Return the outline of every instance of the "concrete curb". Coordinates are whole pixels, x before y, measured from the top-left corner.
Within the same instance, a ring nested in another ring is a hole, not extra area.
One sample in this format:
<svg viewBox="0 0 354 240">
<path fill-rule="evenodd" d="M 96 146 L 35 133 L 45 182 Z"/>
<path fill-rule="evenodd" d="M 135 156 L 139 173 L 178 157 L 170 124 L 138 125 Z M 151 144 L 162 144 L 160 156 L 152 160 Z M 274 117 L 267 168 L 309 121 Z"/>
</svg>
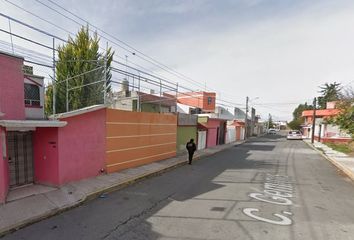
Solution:
<svg viewBox="0 0 354 240">
<path fill-rule="evenodd" d="M 56 208 L 48 211 L 42 214 L 37 215 L 7 227 L 0 229 L 0 238 L 10 233 L 35 223 L 51 217 L 74 208 L 79 206 L 88 201 L 95 199 L 102 194 L 107 193 L 113 192 L 148 178 L 159 175 L 163 173 L 174 169 L 187 164 L 187 157 L 185 160 L 181 160 L 175 163 L 169 164 L 171 165 L 164 166 L 159 169 L 155 170 L 139 175 L 131 177 L 122 181 L 100 189 L 94 192 L 91 192 L 87 194 L 82 198 L 72 203 L 60 208 Z M 232 144 L 224 148 L 219 149 L 214 152 L 197 155 L 193 157 L 193 161 L 202 159 L 231 148 L 237 145 L 240 145 L 246 142 L 246 141 L 236 143 Z"/>
<path fill-rule="evenodd" d="M 345 175 L 353 181 L 354 181 L 354 173 L 349 169 L 345 166 L 333 159 L 312 145 L 312 144 L 305 141 L 304 141 L 305 143 L 317 152 L 323 157 L 326 159 L 336 167 L 340 170 L 345 173 Z"/>
</svg>

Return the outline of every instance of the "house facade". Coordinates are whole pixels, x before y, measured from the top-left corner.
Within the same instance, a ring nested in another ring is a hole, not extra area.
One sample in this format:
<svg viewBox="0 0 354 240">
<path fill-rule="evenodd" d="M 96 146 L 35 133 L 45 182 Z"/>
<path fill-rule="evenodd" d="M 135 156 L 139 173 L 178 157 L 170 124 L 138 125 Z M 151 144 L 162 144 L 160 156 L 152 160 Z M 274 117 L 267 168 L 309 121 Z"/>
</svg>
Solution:
<svg viewBox="0 0 354 240">
<path fill-rule="evenodd" d="M 197 138 L 197 116 L 188 114 L 178 113 L 177 130 L 177 152 L 182 153 L 186 151 L 186 144 L 190 139 L 194 139 L 198 146 L 199 142 Z M 202 141 L 204 140 L 199 140 Z"/>
<path fill-rule="evenodd" d="M 335 108 L 335 102 L 327 102 L 326 109 L 322 109 L 316 110 L 314 136 L 315 140 L 323 142 L 348 142 L 352 140 L 349 134 L 341 130 L 338 126 L 328 123 L 326 120 L 339 114 L 340 110 Z M 313 110 L 306 110 L 302 112 L 302 117 L 304 117 L 304 123 L 302 126 L 302 131 L 304 138 L 311 138 L 313 129 L 312 130 L 313 120 Z"/>
<path fill-rule="evenodd" d="M 226 134 L 227 121 L 222 119 L 212 118 L 208 116 L 198 116 L 198 131 L 206 131 L 206 147 L 212 147 L 218 145 L 225 144 Z"/>
<path fill-rule="evenodd" d="M 15 188 L 34 183 L 39 175 L 43 174 L 46 170 L 43 166 L 44 162 L 37 162 L 36 155 L 39 149 L 46 148 L 45 144 L 49 144 L 53 148 L 58 143 L 54 140 L 44 144 L 39 138 L 45 128 L 49 131 L 58 131 L 58 129 L 65 126 L 67 122 L 51 121 L 45 120 L 44 113 L 44 88 L 43 77 L 33 75 L 32 69 L 24 66 L 22 57 L 2 52 L 0 52 L 0 147 L 1 151 L 0 172 L 0 203 L 5 202 L 7 194 L 10 189 Z"/>
<path fill-rule="evenodd" d="M 180 104 L 180 111 L 184 113 L 191 114 L 210 113 L 214 113 L 215 111 L 215 107 L 216 93 L 210 92 L 206 92 L 203 91 L 199 92 L 195 92 L 179 93 L 177 96 L 177 103 Z"/>
<path fill-rule="evenodd" d="M 156 94 L 152 91 L 149 93 L 137 91 L 130 90 L 129 86 L 129 82 L 125 80 L 121 85 L 121 90 L 112 94 L 111 99 L 110 107 L 114 109 L 130 111 L 150 112 L 161 113 L 172 113 L 176 112 L 176 101 L 175 96 L 163 93 L 162 96 Z"/>
</svg>

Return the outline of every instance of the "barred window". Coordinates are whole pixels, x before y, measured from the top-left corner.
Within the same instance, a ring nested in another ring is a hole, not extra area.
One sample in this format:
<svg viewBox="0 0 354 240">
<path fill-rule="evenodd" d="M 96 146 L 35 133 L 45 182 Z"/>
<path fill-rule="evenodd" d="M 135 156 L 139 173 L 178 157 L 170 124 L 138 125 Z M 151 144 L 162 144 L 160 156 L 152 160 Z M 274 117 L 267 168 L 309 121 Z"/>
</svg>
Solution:
<svg viewBox="0 0 354 240">
<path fill-rule="evenodd" d="M 40 106 L 40 93 L 39 86 L 31 84 L 24 83 L 25 101 L 25 105 L 34 106 Z"/>
</svg>

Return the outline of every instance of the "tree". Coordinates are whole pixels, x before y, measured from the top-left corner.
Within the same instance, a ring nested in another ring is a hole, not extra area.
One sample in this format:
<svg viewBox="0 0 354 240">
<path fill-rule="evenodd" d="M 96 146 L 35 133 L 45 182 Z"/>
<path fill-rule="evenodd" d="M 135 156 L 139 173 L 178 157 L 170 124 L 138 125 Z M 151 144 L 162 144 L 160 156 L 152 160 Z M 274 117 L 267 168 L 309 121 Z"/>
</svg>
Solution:
<svg viewBox="0 0 354 240">
<path fill-rule="evenodd" d="M 302 112 L 306 110 L 310 110 L 314 108 L 313 107 L 312 105 L 308 105 L 306 101 L 304 104 L 300 104 L 294 109 L 293 114 L 293 119 L 292 121 L 288 123 L 288 127 L 295 130 L 300 130 L 301 128 L 301 126 L 304 122 L 302 115 Z"/>
<path fill-rule="evenodd" d="M 304 104 L 300 104 L 294 109 L 293 114 L 293 120 L 299 119 L 302 118 L 302 112 L 306 110 L 310 110 L 314 108 L 313 107 L 312 105 L 308 105 L 306 101 Z"/>
<path fill-rule="evenodd" d="M 300 118 L 296 119 L 295 119 L 289 122 L 288 125 L 289 128 L 295 130 L 299 130 L 301 129 L 301 125 L 305 122 L 302 121 L 304 120 Z"/>
<path fill-rule="evenodd" d="M 69 36 L 68 43 L 58 47 L 58 60 L 56 64 L 55 94 L 56 106 L 56 113 L 67 112 L 67 103 L 70 111 L 96 104 L 102 104 L 103 102 L 105 85 L 108 86 L 111 78 L 110 66 L 114 53 L 109 47 L 105 53 L 99 53 L 99 39 L 96 32 L 90 37 L 89 26 L 80 29 L 74 39 Z M 53 113 L 53 85 L 50 85 L 47 89 L 46 95 L 47 99 L 46 110 L 47 115 Z M 111 88 L 107 87 L 105 91 L 109 92 Z"/>
<path fill-rule="evenodd" d="M 340 109 L 340 113 L 336 116 L 328 120 L 328 122 L 334 124 L 338 125 L 341 129 L 347 132 L 354 138 L 354 90 L 351 88 L 346 88 L 342 94 L 341 92 L 340 99 L 336 107 Z"/>
<path fill-rule="evenodd" d="M 326 83 L 319 88 L 322 89 L 318 92 L 322 94 L 320 95 L 322 96 L 318 97 L 318 103 L 321 109 L 325 109 L 326 107 L 326 103 L 328 102 L 335 101 L 339 99 L 341 90 L 342 88 L 340 83 L 335 82 L 333 83 L 329 83 L 331 84 Z"/>
<path fill-rule="evenodd" d="M 272 117 L 269 113 L 268 124 L 268 129 L 274 128 L 275 126 L 275 125 L 272 119 Z"/>
</svg>

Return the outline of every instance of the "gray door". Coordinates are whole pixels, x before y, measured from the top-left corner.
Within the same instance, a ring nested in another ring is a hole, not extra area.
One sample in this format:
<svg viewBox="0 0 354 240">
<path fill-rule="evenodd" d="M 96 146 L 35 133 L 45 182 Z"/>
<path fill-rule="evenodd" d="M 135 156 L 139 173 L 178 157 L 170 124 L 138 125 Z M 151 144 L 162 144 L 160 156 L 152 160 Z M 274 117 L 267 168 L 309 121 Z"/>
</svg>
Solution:
<svg viewBox="0 0 354 240">
<path fill-rule="evenodd" d="M 10 187 L 14 187 L 32 183 L 33 181 L 33 159 L 32 136 L 32 132 L 7 132 L 7 138 L 8 156 L 10 179 Z"/>
</svg>

